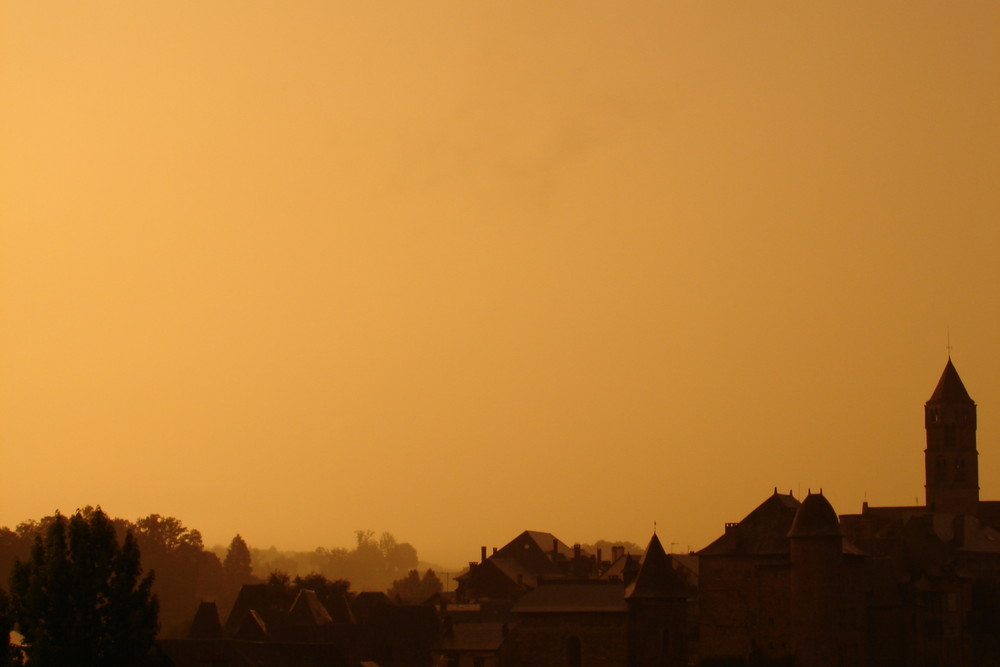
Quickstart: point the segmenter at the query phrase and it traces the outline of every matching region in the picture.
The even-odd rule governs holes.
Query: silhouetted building
[[[265,586],[244,586],[223,626],[213,604],[199,606],[188,640],[164,640],[160,645],[177,666],[212,664],[306,667],[377,665],[381,667],[522,667],[560,665],[571,667],[665,667],[675,665],[764,665],[806,667],[957,667],[1000,664],[1000,502],[979,500],[976,407],[950,359],[925,409],[925,505],[876,508],[864,503],[860,514],[839,516],[822,492],[809,492],[802,501],[776,490],[739,522],[725,524],[724,534],[696,554],[668,555],[655,533],[641,558],[615,546],[608,561],[577,546],[569,547],[550,533],[526,530],[500,549],[481,548],[480,559],[459,576],[454,599],[440,594],[423,605],[396,605],[383,593],[360,593],[348,607],[346,598],[322,602],[314,592]]]
[[[739,523],[726,524],[724,534],[700,552],[699,651],[703,665],[795,665],[799,667],[886,665],[925,667],[1000,664],[1000,540],[998,503],[979,501],[976,407],[950,359],[924,411],[928,445],[925,451],[925,506],[872,507],[865,503],[861,514],[839,516],[821,493],[808,495],[803,502],[777,491]]]
[[[628,631],[629,665],[648,666],[686,665],[692,639],[691,632],[694,626],[691,602],[695,595],[696,590],[663,549],[658,537],[654,534],[649,543],[636,576],[625,588],[625,597],[629,608]]]
[[[577,544],[571,549],[549,533],[526,531],[488,557],[485,547],[481,551],[481,560],[459,576],[459,598],[469,603],[492,604],[492,608],[509,610],[502,617],[503,641],[495,652],[500,665],[597,665],[631,667],[686,665],[694,627],[692,613],[698,562],[692,557],[683,565],[665,552],[657,536],[653,535],[643,557],[626,554],[623,548],[613,547],[610,562],[586,552]],[[460,626],[445,617],[445,632],[459,632]]]
[[[513,620],[505,653],[512,663],[524,667],[547,667],[551,665],[618,667],[628,667],[629,608],[625,598],[625,590],[622,582],[593,579],[582,581],[551,581],[524,595],[513,606]]]
[[[454,578],[457,583],[456,598],[459,602],[486,600],[503,600],[514,601],[525,593],[538,587],[540,579],[586,578],[597,572],[594,556],[584,552],[578,547],[570,548],[549,532],[525,531],[487,557],[487,548],[482,546],[480,562],[469,562],[469,569]]]

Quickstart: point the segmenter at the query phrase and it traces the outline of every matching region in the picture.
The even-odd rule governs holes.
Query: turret
[[[844,611],[844,589],[846,582],[843,559],[843,539],[839,520],[832,506],[821,493],[808,495],[799,507],[788,535],[791,561],[791,590],[792,644],[796,667],[836,667],[846,664],[841,624]]]

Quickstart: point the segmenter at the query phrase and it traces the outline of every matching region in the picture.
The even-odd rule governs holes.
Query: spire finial
[[[657,523],[654,519],[654,528],[653,532],[655,536],[656,535],[656,531]]]
[[[950,326],[946,327],[947,337],[947,343],[946,348],[948,352],[948,358],[950,361],[951,353],[953,348],[950,342]]]

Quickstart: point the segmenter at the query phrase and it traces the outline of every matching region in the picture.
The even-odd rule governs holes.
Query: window
[[[573,636],[567,640],[566,656],[566,660],[568,667],[581,667],[582,663],[582,658],[581,643],[579,637]]]

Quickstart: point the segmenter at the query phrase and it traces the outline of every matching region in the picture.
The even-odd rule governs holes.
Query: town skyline
[[[113,517],[174,516],[222,546],[238,531],[253,546],[294,550],[351,545],[356,528],[387,531],[418,548],[422,560],[457,568],[526,528],[574,541],[627,540],[645,545],[655,524],[667,550],[701,549],[775,487],[801,498],[820,487],[838,512],[923,502],[924,407],[950,354],[978,408],[981,496],[1000,497],[1000,265],[994,258],[1000,243],[1000,5],[880,1],[856,7],[786,3],[577,3],[572,9],[545,3],[329,6],[227,2],[81,6],[70,2],[0,3],[0,121],[0,434],[13,480],[0,493],[0,526],[99,503]]]

